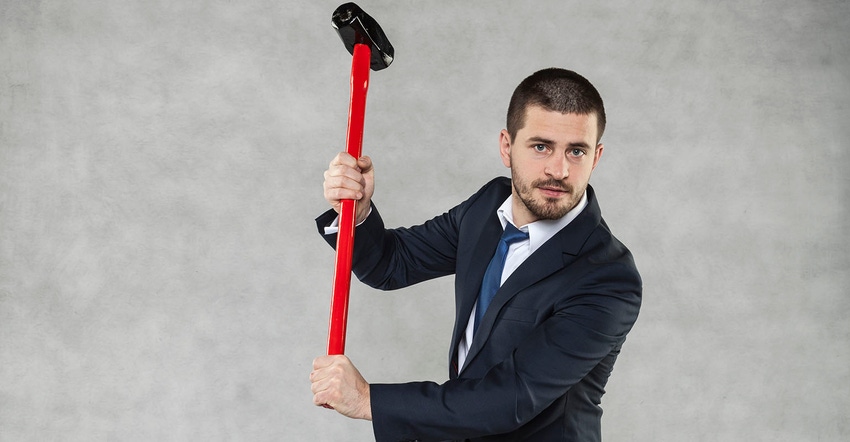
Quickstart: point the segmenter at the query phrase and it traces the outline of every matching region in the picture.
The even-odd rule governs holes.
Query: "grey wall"
[[[371,426],[311,405],[308,377],[312,358],[324,353],[334,253],[315,235],[312,218],[327,207],[321,195],[322,170],[344,143],[350,59],[328,22],[337,2],[254,1],[0,0],[0,440],[370,440]],[[378,187],[375,198],[390,226],[418,223],[455,205],[494,175],[506,173],[497,156],[497,142],[510,92],[522,78],[541,67],[564,66],[583,73],[600,88],[610,112],[605,154],[592,180],[611,228],[633,250],[645,280],[644,307],[609,384],[603,430],[608,441],[837,441],[850,439],[850,302],[848,298],[848,148],[850,144],[850,3],[843,1],[738,1],[654,0],[645,2],[363,1],[359,4],[379,20],[398,51],[394,66],[372,75],[364,151],[376,160]],[[393,293],[379,293],[354,283],[347,353],[371,381],[444,380],[452,317],[452,280],[447,278]]]

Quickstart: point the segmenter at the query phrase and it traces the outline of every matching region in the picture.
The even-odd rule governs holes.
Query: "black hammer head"
[[[371,57],[370,66],[372,70],[378,71],[387,67],[392,63],[395,51],[377,22],[354,3],[347,3],[337,7],[332,16],[332,26],[336,29],[346,48],[352,55],[356,43],[367,44],[371,49]]]

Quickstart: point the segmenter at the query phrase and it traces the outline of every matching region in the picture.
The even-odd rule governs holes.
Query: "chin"
[[[555,220],[560,218],[567,214],[576,205],[573,203],[563,204],[563,202],[559,200],[551,201],[553,200],[547,200],[541,203],[535,204],[529,208],[532,213],[537,219],[544,220]]]

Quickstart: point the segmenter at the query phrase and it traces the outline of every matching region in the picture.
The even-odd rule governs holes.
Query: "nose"
[[[558,155],[552,155],[547,161],[544,171],[545,174],[557,180],[563,180],[569,176],[569,163],[566,156]]]

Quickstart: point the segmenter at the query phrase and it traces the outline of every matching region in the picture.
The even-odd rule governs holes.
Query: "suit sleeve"
[[[355,229],[355,238],[351,269],[360,281],[374,288],[385,290],[392,290],[405,287],[427,280],[455,273],[458,238],[458,224],[469,207],[485,190],[487,185],[470,198],[447,212],[420,225],[408,228],[386,229],[380,214],[373,203],[371,215]],[[316,219],[318,230],[332,247],[336,246],[337,234],[323,235],[324,227],[330,224],[337,215],[332,209]]]
[[[403,384],[372,384],[371,389],[373,425],[377,441],[463,439],[511,432],[525,424],[584,379],[589,388],[603,389],[617,352],[636,319],[640,303],[640,278],[633,266],[610,262],[582,278],[580,286],[569,288],[571,295],[558,305],[553,315],[537,326],[510,355],[477,379],[454,379],[442,384],[430,382],[415,382]],[[601,370],[593,370],[601,364],[608,364]]]

